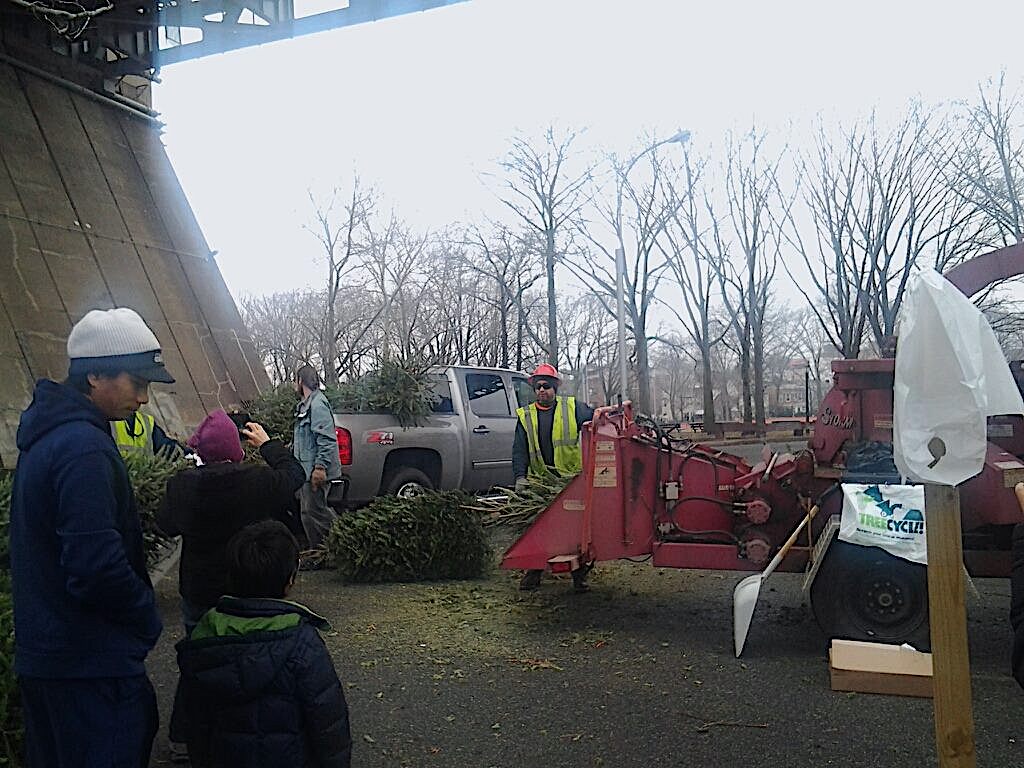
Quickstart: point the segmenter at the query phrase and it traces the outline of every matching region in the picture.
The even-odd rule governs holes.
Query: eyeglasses
[[[545,389],[553,389],[552,383],[544,382],[539,382],[534,385],[534,389],[538,391]]]

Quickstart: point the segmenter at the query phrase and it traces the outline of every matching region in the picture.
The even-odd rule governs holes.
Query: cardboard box
[[[903,646],[834,639],[831,644],[829,658],[832,690],[923,697],[933,697],[932,673],[932,655]]]

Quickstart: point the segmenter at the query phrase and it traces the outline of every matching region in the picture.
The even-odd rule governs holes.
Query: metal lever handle
[[[492,430],[483,425],[473,428],[472,432],[475,434],[488,434]]]

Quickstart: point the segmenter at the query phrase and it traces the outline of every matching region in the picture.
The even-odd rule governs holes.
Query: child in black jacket
[[[232,596],[222,597],[216,607],[204,615],[190,637],[177,644],[187,745],[193,767],[200,768],[349,768],[352,755],[347,703],[330,655],[317,630],[329,627],[327,621],[299,604],[284,600],[294,582],[298,564],[298,547],[292,533],[279,521],[266,521],[245,527],[228,544],[228,578]]]

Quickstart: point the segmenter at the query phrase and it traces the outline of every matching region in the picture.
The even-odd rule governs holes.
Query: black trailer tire
[[[382,494],[391,495],[401,498],[411,498],[425,492],[434,490],[434,484],[424,472],[414,467],[396,467],[385,476],[382,483]]]
[[[836,540],[830,546],[810,590],[811,607],[819,625],[827,637],[896,644],[908,643],[920,651],[930,651],[927,575],[926,566],[898,558],[878,548],[860,546]]]

